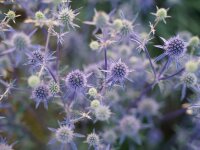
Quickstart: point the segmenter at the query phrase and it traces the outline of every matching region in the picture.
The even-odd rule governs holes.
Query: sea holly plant
[[[112,0],[90,0],[78,3],[68,0],[52,0],[30,1],[15,0],[10,2],[2,0],[0,4],[4,8],[1,10],[0,23],[0,131],[0,150],[35,149],[83,150],[87,149],[102,150],[128,150],[147,149],[151,150],[164,148],[159,146],[165,144],[168,149],[198,149],[199,120],[200,108],[199,100],[200,96],[199,89],[200,68],[199,51],[200,42],[199,37],[188,32],[175,32],[168,22],[175,20],[170,8],[156,7],[157,3],[150,0],[142,1],[142,3],[152,5],[152,9],[141,9],[135,17],[132,6],[141,5],[141,0],[127,0],[128,6],[125,1],[119,2]],[[113,7],[111,11],[99,9],[106,4]],[[188,124],[190,133],[182,132],[176,128],[188,128]],[[4,137],[12,141],[19,141],[19,144],[8,144]],[[168,32],[162,32],[162,28],[167,28]],[[57,128],[51,128],[46,126],[58,126]],[[62,121],[58,121],[58,125],[54,123],[57,119]],[[149,12],[154,8],[155,12]],[[146,18],[145,23],[142,18]]]

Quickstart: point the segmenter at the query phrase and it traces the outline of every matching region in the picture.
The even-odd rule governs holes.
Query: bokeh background
[[[140,29],[144,31],[149,31],[149,21],[153,22],[155,18],[151,13],[156,11],[156,6],[160,7],[169,8],[168,15],[173,16],[167,20],[167,24],[161,23],[157,26],[157,30],[155,39],[153,39],[154,44],[160,44],[161,42],[159,36],[166,38],[179,34],[188,38],[194,35],[199,35],[200,31],[200,0],[72,0],[72,9],[81,8],[77,23],[81,27],[78,29],[70,33],[65,39],[62,58],[62,67],[75,69],[76,68],[83,68],[89,64],[102,60],[102,54],[91,51],[88,45],[91,40],[96,38],[92,35],[93,27],[82,23],[83,21],[92,20],[94,13],[94,9],[101,10],[108,13],[115,8],[122,10],[128,19],[132,19],[138,14],[136,23],[140,25]],[[15,91],[2,104],[3,108],[0,109],[1,116],[6,116],[7,120],[1,120],[0,125],[2,130],[1,135],[7,137],[10,142],[18,141],[15,147],[16,150],[49,150],[47,143],[51,135],[47,127],[58,127],[57,120],[62,120],[64,116],[60,107],[56,105],[50,105],[48,111],[47,111],[40,106],[36,111],[34,103],[30,100],[31,91],[27,87],[26,77],[29,75],[26,71],[26,66],[22,72],[22,70],[15,68],[15,70],[3,61],[1,63],[4,67],[1,68],[1,72],[7,75],[4,79],[8,80],[14,76],[18,77],[18,83],[23,90]],[[185,143],[181,139],[188,135],[185,133],[188,132],[192,129],[191,121],[189,117],[180,112],[177,112],[177,116],[171,117],[169,113],[177,110],[181,108],[183,103],[179,101],[180,92],[167,93],[165,97],[163,93],[158,93],[157,100],[165,104],[162,109],[162,115],[169,114],[160,122],[156,122],[159,131],[162,135],[161,141],[157,144],[153,146],[150,145],[146,132],[142,133],[144,141],[142,145],[136,147],[137,150],[148,150],[181,149],[180,145]],[[0,11],[3,13],[9,10],[15,10],[17,15],[18,14],[22,15],[16,20],[16,24],[12,23],[11,25],[17,30],[22,30],[28,33],[34,29],[34,26],[28,25],[23,23],[31,13],[27,14],[23,7],[18,5],[19,2],[28,8],[33,12],[44,9],[48,5],[45,0],[28,0],[22,1],[17,1],[15,5],[10,4],[0,3]],[[86,134],[92,131],[94,123],[85,121],[77,125],[76,130],[79,133]],[[44,44],[45,40],[46,31],[39,29],[32,39],[33,43]],[[132,148],[128,147],[130,140],[126,140],[122,146],[118,146],[118,150],[132,150]],[[157,56],[160,51],[156,51],[154,47],[150,43],[149,48],[152,57]],[[56,49],[56,40],[52,38],[50,45],[51,50]],[[80,150],[84,150],[87,149],[87,145],[78,140]],[[98,123],[94,126],[97,130],[101,128],[102,123]],[[47,0],[50,1],[57,1],[55,0]],[[2,19],[3,15],[0,16]]]

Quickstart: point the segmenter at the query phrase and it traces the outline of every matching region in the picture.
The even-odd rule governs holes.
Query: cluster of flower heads
[[[154,123],[154,118],[160,119],[162,116],[159,112],[161,104],[154,95],[149,99],[147,93],[158,86],[162,93],[165,88],[165,82],[168,80],[172,88],[181,86],[179,99],[189,102],[183,107],[182,111],[188,114],[198,117],[200,105],[196,102],[188,100],[189,89],[194,94],[199,95],[199,61],[195,53],[200,45],[200,41],[197,36],[191,37],[187,41],[180,35],[174,35],[167,40],[161,37],[164,43],[163,45],[155,45],[156,48],[160,48],[165,51],[153,60],[146,45],[155,37],[157,24],[160,22],[165,22],[168,17],[168,9],[161,8],[157,8],[156,13],[152,13],[155,17],[155,21],[150,24],[150,29],[149,33],[139,33],[136,28],[135,19],[128,20],[122,11],[113,10],[108,15],[106,12],[94,10],[94,17],[83,23],[95,26],[93,34],[94,38],[88,46],[93,51],[99,51],[99,55],[102,55],[104,59],[89,66],[84,69],[70,68],[66,70],[61,70],[61,48],[65,43],[65,39],[68,34],[77,28],[81,27],[76,21],[79,14],[79,9],[73,10],[70,5],[70,0],[56,2],[55,9],[49,10],[39,10],[25,21],[26,24],[34,24],[35,28],[28,34],[24,31],[17,31],[9,25],[10,21],[14,21],[21,16],[10,10],[6,13],[4,18],[0,23],[0,30],[3,48],[0,52],[0,57],[8,59],[15,74],[17,69],[22,69],[26,67],[28,76],[27,81],[29,97],[36,103],[36,110],[43,102],[44,108],[48,110],[48,105],[60,105],[66,114],[66,119],[60,123],[58,129],[49,128],[52,133],[52,138],[48,144],[53,144],[60,143],[60,150],[69,149],[77,150],[76,137],[83,139],[83,143],[87,143],[89,148],[93,148],[96,150],[112,150],[116,148],[116,142],[122,145],[126,139],[130,139],[139,145],[143,142],[140,132],[147,129],[149,132],[150,139],[162,137],[160,132]],[[84,120],[93,121],[94,127],[97,122],[103,122],[105,126],[102,131],[94,130],[86,136],[75,132],[76,123],[82,122]],[[0,98],[0,106],[3,99],[12,94],[11,90],[17,91],[24,87],[14,87],[14,77],[12,82],[8,83],[3,79],[6,79],[6,74],[2,74],[2,78],[0,82],[3,88]],[[46,31],[46,43],[43,45],[32,43],[32,38],[38,30]],[[0,142],[0,149],[7,150],[13,150],[13,144],[9,146],[3,138]],[[57,49],[52,49],[50,43],[54,36],[57,38]],[[173,86],[175,81],[178,86]],[[176,65],[171,65],[174,61]],[[138,48],[141,53],[136,51]],[[110,124],[109,128],[105,125]],[[131,143],[130,148],[134,147]],[[78,112],[78,115],[73,115]]]

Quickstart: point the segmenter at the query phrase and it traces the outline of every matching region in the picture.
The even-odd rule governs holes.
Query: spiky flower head
[[[51,81],[48,86],[49,88],[50,93],[53,95],[54,95],[60,92],[60,88],[59,84],[53,81]]]
[[[35,75],[31,75],[28,79],[28,85],[31,87],[35,87],[39,85],[40,83],[40,78],[39,77]]]
[[[7,17],[12,20],[14,20],[16,16],[15,12],[11,10],[10,9],[7,13]]]
[[[125,20],[122,20],[122,25],[120,29],[120,35],[123,37],[121,38],[125,38],[129,36],[133,31],[133,26],[131,21],[127,20],[123,19]]]
[[[97,147],[100,143],[100,139],[98,135],[94,132],[92,133],[90,133],[87,137],[86,141],[89,145],[90,146]]]
[[[192,60],[188,61],[185,65],[185,70],[188,72],[196,72],[197,71],[199,66],[199,62]]]
[[[95,11],[95,16],[94,14],[93,20],[94,24],[99,28],[103,28],[108,25],[109,19],[109,17],[105,12],[101,11]]]
[[[137,134],[141,127],[141,124],[139,120],[133,116],[124,116],[120,122],[120,129],[123,134],[130,136],[132,136],[132,134]]]
[[[97,120],[102,121],[108,121],[111,115],[111,112],[109,107],[107,106],[102,105],[98,106],[95,110],[95,116]]]
[[[56,139],[58,141],[61,143],[65,144],[68,143],[72,142],[73,140],[74,133],[73,132],[68,126],[59,126],[61,127],[57,129],[55,133]]]
[[[178,36],[174,37],[173,37],[168,40],[165,44],[165,48],[167,53],[170,57],[178,58],[184,55],[186,51],[186,45],[184,41]]]
[[[164,19],[171,17],[167,15],[168,9],[162,8],[158,8],[157,6],[157,10],[156,13],[151,13],[156,16],[156,21],[164,21],[162,22],[166,23],[166,20]]]
[[[158,111],[159,107],[159,104],[154,100],[150,98],[146,98],[141,101],[140,102],[138,105],[138,109],[140,112],[141,113],[145,115],[156,115]]]
[[[191,86],[195,86],[197,83],[197,78],[195,74],[193,73],[185,73],[182,78],[183,79],[181,79],[184,84],[186,84],[186,86],[191,87]]]
[[[71,28],[80,27],[74,23],[75,18],[79,13],[78,14],[77,10],[73,10],[69,7],[71,6],[68,6],[63,8],[59,11],[58,18],[58,19],[62,25],[67,27],[69,28]]]
[[[114,63],[113,62],[110,68],[111,76],[117,80],[122,80],[128,76],[129,70],[128,72],[128,67],[125,63],[120,60],[118,61]]]
[[[44,59],[44,53],[40,50],[36,50],[32,52],[30,53],[32,54],[28,54],[29,58],[29,63],[32,65],[39,65],[40,64],[41,65],[43,63]]]
[[[103,133],[103,138],[106,143],[111,144],[112,144],[116,141],[117,137],[117,136],[114,130],[108,130]]]
[[[10,10],[6,13],[5,12],[6,18],[9,20],[7,21],[12,20],[15,24],[15,18],[20,16],[21,15],[16,15],[16,13],[14,11]]]
[[[84,88],[86,86],[87,82],[86,75],[85,77],[84,73],[79,70],[74,70],[76,71],[73,71],[67,75],[66,80],[66,84],[68,87],[73,89],[74,90],[80,90]]]
[[[32,97],[36,102],[36,108],[38,107],[41,102],[43,102],[46,109],[48,108],[48,101],[50,97],[50,93],[48,87],[46,85],[42,84],[41,84],[36,87],[34,89],[32,93]]]
[[[30,45],[31,41],[30,43],[30,39],[29,36],[25,34],[22,32],[16,32],[12,37],[11,42],[13,46],[14,46],[16,50],[22,51],[27,50],[27,49]]]
[[[94,100],[92,100],[90,104],[91,108],[94,109],[95,109],[100,106],[100,101],[96,99]]]
[[[45,16],[43,12],[39,11],[38,10],[35,14],[35,19],[37,20],[41,20],[45,19]]]
[[[89,88],[88,93],[89,95],[93,97],[97,96],[98,93],[96,88],[92,87],[93,88]]]

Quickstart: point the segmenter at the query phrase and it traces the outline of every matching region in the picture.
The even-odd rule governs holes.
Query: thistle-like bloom
[[[122,86],[123,88],[124,86],[125,79],[126,80],[128,80],[132,82],[128,77],[129,73],[132,72],[125,63],[121,61],[121,60],[120,58],[117,62],[113,62],[110,67],[108,71],[104,71],[109,73],[109,76],[106,82],[112,87],[114,84],[118,84]]]
[[[87,78],[91,75],[86,75],[82,72],[80,70],[77,70],[70,72],[67,76],[65,80],[66,85],[68,90],[68,95],[66,96],[72,100],[78,95],[85,95],[87,88],[88,87],[89,87],[87,83]]]
[[[156,7],[157,11],[156,13],[152,13],[155,17],[156,15],[156,20],[154,21],[158,21],[156,22],[161,21],[163,21],[166,25],[166,20],[164,19],[169,18],[171,17],[167,15],[167,13],[169,9],[161,8]]]
[[[22,32],[17,33],[17,31],[12,37],[11,41],[11,45],[18,51],[22,51],[27,50],[30,45],[31,41],[29,36]]]
[[[10,48],[7,50],[1,53],[0,52],[0,56],[1,56],[11,53],[12,56],[15,57],[15,65],[17,65],[22,61],[22,57],[23,58],[25,53],[32,47],[31,43],[31,39],[32,35],[37,31],[36,29],[34,30],[28,35],[22,32],[16,32],[12,35],[11,39],[3,41],[5,42],[3,43],[6,43]]]
[[[50,93],[54,96],[55,95],[59,93],[60,92],[60,88],[59,84],[53,81],[51,81],[48,86],[49,88]]]
[[[106,130],[103,134],[102,136],[105,143],[110,144],[116,143],[115,142],[117,139],[117,135],[115,131],[110,129],[111,130]]]
[[[74,10],[72,10],[70,4],[69,6],[69,2],[66,2],[68,3],[62,5],[61,8],[58,13],[58,19],[63,27],[67,27],[69,29],[73,28],[74,29],[76,28],[74,27],[79,27],[78,25],[74,23],[74,19],[75,20],[77,15],[79,14],[78,9]]]
[[[32,93],[32,97],[31,97],[36,103],[36,108],[38,108],[39,104],[42,103],[44,104],[45,109],[48,109],[48,104],[49,100],[51,97],[51,95],[49,89],[46,85],[42,84],[41,84],[36,87],[34,89]]]
[[[67,146],[68,145],[70,145],[72,149],[73,150],[77,150],[77,147],[73,140],[74,140],[75,137],[83,138],[85,136],[77,133],[74,133],[73,129],[69,126],[67,125],[63,125],[59,123],[59,127],[60,126],[58,129],[50,128],[48,129],[54,133],[54,137],[49,141],[49,144],[53,144],[57,142],[61,143],[60,150],[64,150]]]
[[[47,70],[50,71],[48,65],[49,67],[49,63],[53,61],[56,58],[52,56],[54,55],[53,54],[43,53],[45,52],[41,51],[41,49],[36,49],[38,50],[35,50],[31,52],[27,52],[26,54],[28,58],[28,62],[24,64],[32,66],[30,68],[30,70],[33,72],[40,70],[41,67],[43,67]]]
[[[108,121],[111,116],[111,112],[109,107],[107,106],[101,105],[95,108],[95,116],[97,120],[102,121]]]
[[[140,113],[141,114],[148,117],[153,115],[157,115],[159,109],[159,105],[154,99],[148,98],[147,98],[143,99],[143,100],[139,102],[138,106],[138,110]]]
[[[133,116],[128,115],[130,116],[125,116],[121,119],[119,124],[120,130],[122,135],[120,141],[123,142],[126,136],[133,138],[139,145],[141,142],[141,140],[138,134],[138,133],[142,127],[141,123],[138,119]]]
[[[80,70],[76,70],[72,72],[68,74],[68,75],[66,79],[66,84],[71,88],[75,90],[80,90],[84,88],[86,86],[87,82],[86,77],[83,72],[79,71]]]
[[[89,25],[93,25],[97,27],[96,28],[93,33],[95,34],[99,29],[102,29],[109,26],[109,21],[110,15],[109,15],[102,11],[98,11],[94,10],[95,12],[94,16],[92,21],[85,21],[84,23]]]
[[[160,48],[165,50],[165,52],[156,58],[155,61],[158,61],[164,58],[164,57],[168,57],[168,58],[167,66],[168,68],[172,61],[175,61],[176,65],[176,66],[178,69],[180,65],[179,60],[181,58],[185,55],[186,51],[186,46],[187,46],[185,42],[178,36],[176,36],[171,38],[168,40],[163,39],[165,38],[160,38],[164,41],[164,45],[163,46],[161,45],[156,45],[156,47]]]
[[[185,98],[186,94],[187,87],[188,88],[189,88],[195,92],[197,92],[199,88],[198,84],[198,80],[197,76],[193,73],[184,73],[181,78],[181,83],[176,86],[182,85],[181,96],[181,100],[183,100]]]
[[[3,13],[6,15],[5,19],[12,20],[15,24],[15,18],[19,17],[21,15],[16,15],[16,13],[14,11],[10,10],[6,13]]]
[[[126,19],[123,13],[124,12],[120,12],[120,19],[116,19],[113,24],[116,31],[115,31],[117,35],[116,37],[118,38],[119,36],[119,39],[117,40],[122,41],[126,41],[124,42],[130,41],[130,39],[134,33],[134,25],[133,25],[135,21],[135,19],[132,20],[134,21],[130,21]]]
[[[98,150],[98,148],[100,145],[100,138],[99,137],[95,132],[94,130],[92,133],[88,134],[86,141],[86,143],[90,144],[89,145],[89,149],[92,147],[94,147],[95,150]]]

